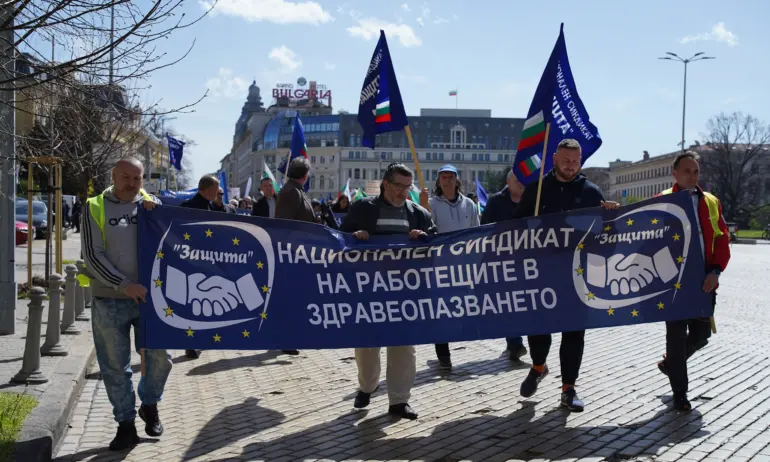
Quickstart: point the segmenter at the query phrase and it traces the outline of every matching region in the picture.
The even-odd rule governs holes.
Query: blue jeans
[[[136,401],[132,380],[130,330],[134,326],[135,348],[139,352],[138,341],[140,334],[140,307],[130,299],[100,298],[94,297],[92,305],[92,323],[96,354],[102,377],[117,422],[134,420],[136,416]],[[149,350],[145,351],[145,374],[140,380],[138,388],[139,397],[143,405],[151,405],[160,402],[167,379],[172,367],[171,356],[166,350]]]
[[[510,351],[514,351],[523,346],[523,341],[522,337],[507,337],[506,339],[507,349]]]

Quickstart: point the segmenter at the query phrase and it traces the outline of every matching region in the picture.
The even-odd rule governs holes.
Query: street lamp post
[[[676,61],[680,62],[684,64],[684,78],[683,99],[682,122],[682,127],[681,148],[683,153],[685,150],[685,126],[686,104],[687,71],[687,67],[689,63],[702,60],[715,59],[715,57],[703,56],[705,52],[699,52],[687,59],[685,59],[671,52],[665,52],[669,56],[660,57],[657,59]]]

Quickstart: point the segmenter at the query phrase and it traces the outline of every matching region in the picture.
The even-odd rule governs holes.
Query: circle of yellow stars
[[[190,327],[185,331],[188,338],[194,338],[195,331]],[[221,343],[222,337],[217,332],[212,338],[214,343]],[[167,307],[164,311],[166,316],[173,316],[174,311],[171,307]],[[240,334],[245,338],[250,338],[251,332],[245,329]],[[210,229],[206,229],[205,234],[206,238],[210,238],[213,237],[213,231]],[[162,287],[163,281],[158,277],[154,282],[156,287]],[[182,235],[185,241],[191,241],[191,235],[186,232]],[[240,240],[236,237],[232,239],[233,246],[239,246]],[[256,265],[259,270],[264,269],[264,264],[262,261],[258,261]],[[156,253],[156,258],[161,259],[165,256],[161,250]],[[260,314],[261,319],[265,320],[269,317],[265,311]],[[267,285],[263,285],[261,289],[264,293],[269,292],[269,288]]]

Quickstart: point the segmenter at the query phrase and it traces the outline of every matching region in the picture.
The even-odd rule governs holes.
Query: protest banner
[[[504,222],[412,241],[405,236],[373,236],[367,241],[358,241],[351,235],[313,224],[159,206],[150,212],[139,208],[139,259],[141,283],[149,288],[147,302],[142,305],[141,347],[152,348],[189,349],[319,349],[443,343],[547,333],[711,316],[711,296],[701,290],[705,273],[703,251],[692,201],[686,192],[656,198],[614,211],[588,209]]]

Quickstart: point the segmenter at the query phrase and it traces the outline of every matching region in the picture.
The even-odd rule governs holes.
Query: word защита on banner
[[[583,210],[501,223],[435,236],[422,241],[408,241],[405,236],[379,236],[362,243],[349,235],[317,225],[158,207],[150,212],[140,211],[140,274],[151,295],[142,308],[145,337],[141,341],[147,348],[214,349],[338,348],[435,343],[534,334],[708,316],[712,305],[700,288],[704,272],[703,254],[690,198],[685,194],[660,197],[615,211]]]

